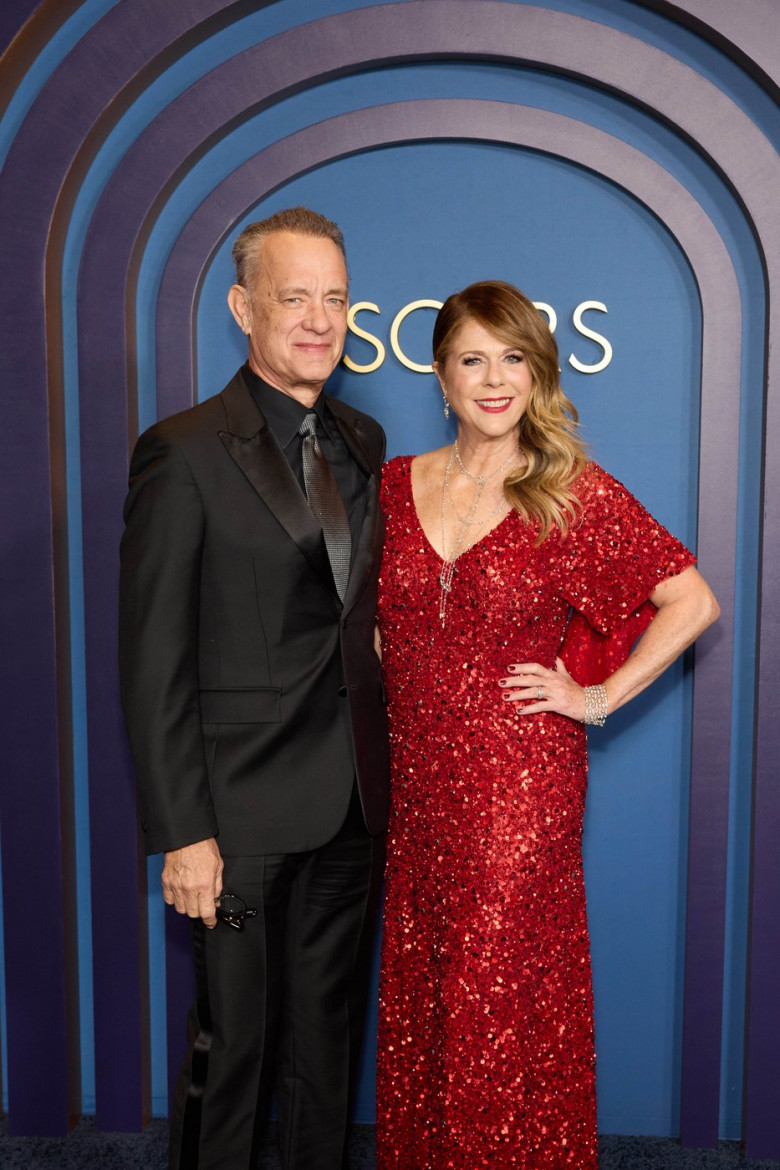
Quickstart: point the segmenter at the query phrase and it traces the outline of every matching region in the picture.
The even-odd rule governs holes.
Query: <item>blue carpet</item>
[[[0,1167],[4,1170],[48,1170],[54,1167],[70,1170],[93,1168],[103,1170],[167,1170],[167,1123],[160,1121],[152,1121],[143,1134],[100,1133],[96,1130],[92,1119],[84,1118],[66,1139],[8,1137],[5,1121],[0,1124]],[[674,1139],[622,1137],[609,1136],[599,1138],[599,1170],[780,1170],[780,1160],[745,1160],[737,1143],[723,1142],[717,1150],[684,1150]],[[374,1170],[374,1131],[372,1126],[354,1126],[349,1156],[351,1170]],[[274,1152],[272,1134],[261,1165],[263,1170],[278,1170],[279,1163]],[[417,1170],[412,1165],[404,1170]]]

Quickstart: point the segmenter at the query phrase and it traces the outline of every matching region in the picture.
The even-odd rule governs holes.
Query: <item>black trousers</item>
[[[224,888],[259,910],[240,932],[220,922],[211,932],[199,920],[192,922],[197,996],[189,1020],[190,1047],[176,1088],[171,1119],[170,1170],[253,1170],[258,1165],[270,1094],[276,1088],[281,1159],[284,1170],[343,1170],[355,1065],[365,1007],[367,962],[357,962],[367,946],[367,914],[375,905],[381,870],[381,847],[351,815],[335,839],[318,849],[300,854],[225,858]]]

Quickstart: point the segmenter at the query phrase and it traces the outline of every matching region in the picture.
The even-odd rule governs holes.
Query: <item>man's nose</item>
[[[331,324],[327,311],[324,305],[313,301],[309,306],[303,323],[305,327],[319,333],[327,332],[330,328]]]

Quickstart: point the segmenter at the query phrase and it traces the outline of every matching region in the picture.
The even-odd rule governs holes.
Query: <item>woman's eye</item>
[[[520,363],[524,361],[524,354],[511,354],[507,356],[507,361],[514,364],[516,363]]]
[[[479,363],[479,357],[467,357],[463,359],[463,364],[466,366],[473,366]]]

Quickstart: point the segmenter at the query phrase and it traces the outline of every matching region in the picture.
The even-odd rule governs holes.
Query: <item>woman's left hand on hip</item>
[[[554,712],[582,722],[585,714],[585,691],[569,674],[562,660],[558,657],[554,671],[536,663],[514,663],[507,666],[507,676],[499,679],[503,702],[516,704],[515,713],[519,715],[528,715],[543,712]]]

